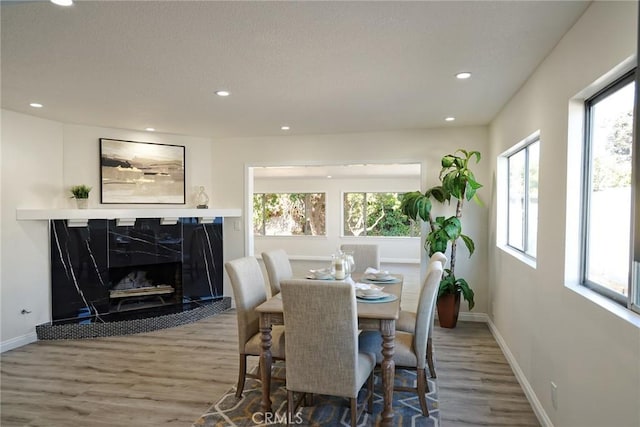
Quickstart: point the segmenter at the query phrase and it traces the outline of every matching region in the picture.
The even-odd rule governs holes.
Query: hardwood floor
[[[129,426],[190,426],[218,397],[235,384],[238,362],[235,312],[231,311],[188,325],[137,335],[86,340],[40,341],[2,354],[0,358],[1,370],[1,408],[0,423],[3,427],[24,426],[70,427],[75,426],[110,427]],[[436,327],[434,341],[442,426],[503,425],[539,425],[518,383],[486,325],[482,324],[461,322],[456,329],[448,330]]]
[[[540,425],[511,368],[486,324],[471,322],[458,322],[457,327],[453,329],[447,329],[436,326],[434,330],[434,352],[436,359],[436,370],[438,381],[438,393],[442,426],[450,427],[477,426],[536,426]]]

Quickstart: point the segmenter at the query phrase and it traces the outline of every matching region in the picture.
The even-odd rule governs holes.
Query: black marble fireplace
[[[139,218],[130,224],[121,224],[118,220],[98,219],[89,220],[86,226],[70,227],[66,220],[51,220],[51,252],[52,325],[87,321],[106,322],[113,320],[124,320],[180,311],[185,307],[199,306],[209,301],[221,300],[223,295],[223,278],[222,219],[218,218],[213,223],[201,224],[197,218],[181,218],[170,222],[159,218]]]

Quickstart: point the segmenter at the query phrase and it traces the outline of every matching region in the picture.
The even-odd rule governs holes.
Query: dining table
[[[358,328],[362,330],[379,330],[382,336],[382,342],[381,351],[383,358],[381,365],[381,372],[383,392],[383,410],[381,416],[381,426],[392,426],[394,422],[393,403],[393,389],[395,369],[395,364],[393,360],[395,343],[396,320],[398,319],[400,311],[400,302],[403,284],[403,276],[399,274],[390,274],[395,279],[384,282],[375,282],[365,279],[362,274],[353,274],[352,279],[356,287],[361,283],[373,283],[377,286],[383,287],[384,292],[395,297],[389,297],[392,301],[385,302],[361,300],[357,297],[357,306]],[[260,372],[262,384],[261,409],[263,413],[272,413],[272,405],[270,393],[272,364],[271,345],[272,338],[271,333],[273,325],[284,325],[283,306],[281,296],[277,294],[256,307],[259,317],[261,337]],[[317,281],[320,287],[324,280],[312,279],[307,279]],[[310,331],[314,330],[313,325],[309,325]]]

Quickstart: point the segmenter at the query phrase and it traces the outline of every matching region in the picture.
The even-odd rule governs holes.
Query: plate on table
[[[357,290],[356,295],[357,297],[363,299],[370,300],[374,300],[388,297],[390,294],[384,292],[380,292],[375,294],[365,294],[364,292],[358,291]]]
[[[401,280],[391,275],[390,275],[382,277],[376,277],[372,275],[368,275],[363,278],[366,282],[370,283],[387,284],[393,283],[397,283]]]
[[[383,293],[385,294],[385,296],[379,298],[376,294],[376,298],[366,297],[361,297],[357,295],[356,299],[360,303],[385,303],[394,301],[398,299],[397,295]]]

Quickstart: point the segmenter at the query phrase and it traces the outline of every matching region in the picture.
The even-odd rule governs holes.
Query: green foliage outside
[[[420,232],[419,224],[405,216],[400,209],[401,201],[401,194],[397,193],[345,193],[343,206],[344,210],[344,236],[418,236]]]
[[[253,197],[253,222],[254,234],[259,235],[325,235],[325,193],[256,193]]]
[[[593,191],[600,191],[609,188],[614,188],[627,187],[631,186],[632,145],[633,131],[633,111],[631,110],[615,118],[612,123],[607,124],[609,128],[606,142],[604,145],[604,153],[593,155]]]

